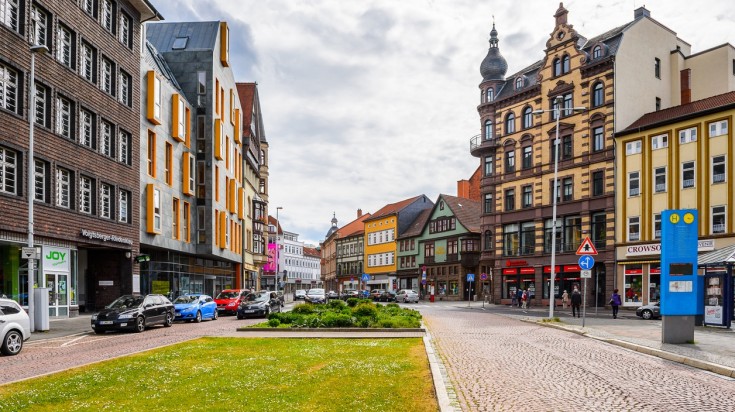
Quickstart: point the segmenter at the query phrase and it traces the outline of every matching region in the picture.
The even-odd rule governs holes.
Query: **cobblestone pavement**
[[[469,411],[675,411],[735,411],[735,380],[708,372],[629,350],[565,331],[545,327],[505,316],[457,307],[421,305],[421,312],[447,370],[462,410]]]

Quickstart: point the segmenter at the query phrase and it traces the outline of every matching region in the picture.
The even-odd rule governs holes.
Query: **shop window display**
[[[660,300],[660,264],[651,264],[649,271],[649,280],[648,287],[649,291],[648,302],[646,303],[651,303],[656,302]]]
[[[638,264],[636,265],[626,265],[624,275],[624,306],[637,306],[641,305],[642,279],[642,265]]]

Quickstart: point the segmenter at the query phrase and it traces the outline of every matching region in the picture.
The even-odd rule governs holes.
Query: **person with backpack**
[[[522,300],[523,290],[522,288],[518,288],[516,294],[517,294],[516,299],[517,297],[517,303],[519,308],[520,308],[522,304]]]
[[[573,317],[581,317],[581,309],[580,311],[582,300],[582,295],[577,287],[575,285],[571,295],[571,299],[572,311]]]

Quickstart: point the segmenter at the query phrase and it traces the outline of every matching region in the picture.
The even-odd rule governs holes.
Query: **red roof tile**
[[[617,135],[624,135],[662,125],[675,122],[686,116],[693,115],[713,110],[735,104],[735,91],[725,93],[689,103],[645,114]]]

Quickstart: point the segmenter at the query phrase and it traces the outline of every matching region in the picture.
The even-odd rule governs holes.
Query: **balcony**
[[[424,259],[424,263],[427,264],[431,264],[435,263],[435,257],[433,256],[425,256]]]
[[[666,185],[664,184],[660,184],[660,183],[655,185],[655,191],[656,193],[663,192],[666,190]]]
[[[723,173],[713,174],[713,183],[720,183],[725,181],[725,174]]]
[[[484,139],[483,135],[479,134],[474,136],[470,140],[470,151],[472,156],[476,157],[480,157],[490,152],[490,150],[498,147],[500,142],[499,138]]]
[[[458,254],[456,253],[452,253],[454,254],[447,254],[446,259],[447,262],[458,262],[459,260]]]
[[[725,224],[723,223],[721,224],[713,224],[712,229],[712,233],[715,234],[725,233]]]

